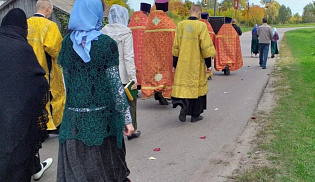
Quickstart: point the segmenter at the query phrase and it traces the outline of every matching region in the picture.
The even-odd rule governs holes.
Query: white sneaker
[[[50,167],[53,161],[53,159],[51,158],[46,159],[44,162],[41,163],[41,170],[38,172],[34,174],[33,175],[33,179],[35,180],[39,180],[42,176],[45,171]]]

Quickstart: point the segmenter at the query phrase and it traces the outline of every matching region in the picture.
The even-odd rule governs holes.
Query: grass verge
[[[287,24],[281,25],[279,24],[275,25],[271,24],[270,26],[272,27],[281,28],[286,28],[301,27],[315,27],[315,23],[304,23],[302,24]],[[243,32],[252,31],[253,27],[243,26],[245,25],[241,26],[242,33]]]
[[[280,49],[280,58],[276,62],[275,69],[270,76],[277,77],[277,81],[273,84],[275,96],[279,98],[277,101],[277,105],[270,115],[263,117],[262,123],[263,129],[259,135],[260,139],[258,145],[258,147],[266,152],[266,156],[269,162],[268,165],[257,165],[235,177],[233,181],[242,182],[261,182],[265,181],[294,182],[310,182],[315,181],[315,29],[300,29],[292,31],[286,33]]]

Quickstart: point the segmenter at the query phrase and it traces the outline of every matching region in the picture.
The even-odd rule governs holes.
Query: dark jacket
[[[22,175],[30,175],[24,173],[20,174],[16,167],[25,166],[30,163],[34,154],[34,150],[38,143],[38,126],[37,121],[42,112],[45,107],[45,102],[48,90],[48,84],[45,78],[45,72],[38,62],[32,48],[28,43],[26,38],[27,34],[27,24],[20,26],[14,25],[14,19],[20,19],[13,13],[12,17],[3,18],[0,30],[0,45],[1,49],[0,56],[0,139],[0,181],[25,181]],[[26,24],[26,17],[24,13],[25,22]],[[2,23],[7,21],[8,24]]]
[[[240,37],[242,35],[242,31],[241,31],[240,27],[235,24],[232,24],[232,25]]]

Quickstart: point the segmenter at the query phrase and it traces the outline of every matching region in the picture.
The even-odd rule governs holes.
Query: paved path
[[[138,100],[138,126],[142,133],[141,137],[130,141],[126,140],[127,156],[127,162],[131,172],[130,178],[135,182],[173,182],[178,181],[183,182],[196,181],[200,181],[199,176],[202,167],[211,165],[211,159],[216,157],[224,147],[229,146],[236,142],[238,137],[243,131],[248,121],[255,109],[263,91],[268,81],[275,59],[268,58],[267,69],[261,69],[258,64],[258,57],[251,57],[250,52],[251,32],[246,32],[241,37],[241,43],[244,62],[244,66],[237,71],[233,72],[229,76],[225,76],[222,72],[215,72],[212,80],[209,81],[209,88],[207,109],[203,115],[205,119],[194,124],[190,122],[190,117],[187,118],[187,122],[183,123],[178,120],[179,108],[173,109],[171,105],[165,106],[161,106],[154,99],[144,100]],[[58,145],[57,137],[52,137],[45,142],[40,152],[42,161],[48,157],[53,157],[54,161],[53,165],[48,169],[40,181],[47,182],[56,182],[56,176]],[[290,29],[277,29],[281,40],[283,33]],[[161,148],[160,152],[153,152],[154,148]],[[214,179],[201,180],[204,181],[218,181]],[[154,157],[156,160],[148,160],[149,157]],[[204,140],[200,139],[201,136],[207,136]]]

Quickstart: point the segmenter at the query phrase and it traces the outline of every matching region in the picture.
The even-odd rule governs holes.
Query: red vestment
[[[143,11],[136,11],[138,12],[134,12],[133,16],[132,16],[128,26],[132,31],[133,38],[134,56],[136,71],[136,75],[138,83],[141,84],[141,75],[143,54],[144,40],[144,31],[145,31],[148,19],[147,15],[145,15]]]
[[[213,29],[210,23],[205,19],[201,19],[199,20],[205,23],[206,23],[208,31],[209,31],[210,36],[214,46],[215,42],[215,34]]]
[[[141,84],[142,98],[149,98],[153,96],[155,91],[162,92],[163,98],[170,98],[171,96],[172,88],[174,80],[174,74],[172,70],[173,66],[173,61],[172,48],[175,35],[175,30],[176,26],[173,21],[169,18],[165,12],[158,10],[152,12],[149,17],[145,32],[144,39],[144,44],[142,64]]]
[[[237,70],[243,66],[243,61],[239,36],[231,24],[223,24],[218,33],[216,34],[215,39],[215,46],[217,53],[216,57],[215,58],[215,68],[218,72],[224,69],[227,64],[229,66],[229,70],[233,71]]]

